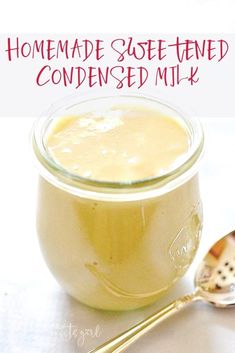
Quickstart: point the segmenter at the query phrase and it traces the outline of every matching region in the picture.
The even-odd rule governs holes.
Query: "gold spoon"
[[[202,300],[206,302],[222,308],[229,307],[235,305],[235,231],[232,231],[213,245],[199,266],[195,278],[195,290],[192,294],[186,295],[176,300],[165,307],[158,312],[152,315],[124,332],[93,350],[89,353],[119,353],[123,352],[133,343],[139,338],[148,332],[160,322],[193,301]]]

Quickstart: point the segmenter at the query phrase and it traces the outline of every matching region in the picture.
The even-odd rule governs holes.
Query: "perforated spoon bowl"
[[[90,352],[91,353],[119,353],[123,352],[133,343],[163,320],[181,309],[186,305],[194,301],[201,300],[222,308],[235,306],[235,231],[233,231],[228,234],[216,242],[210,249],[199,266],[195,278],[195,291],[191,294],[186,295],[176,300],[165,307],[158,312],[152,315],[129,329]]]

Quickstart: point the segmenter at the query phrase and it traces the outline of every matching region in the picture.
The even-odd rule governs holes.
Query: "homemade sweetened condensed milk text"
[[[183,83],[196,84],[199,80],[199,65],[201,61],[219,62],[226,56],[229,49],[229,43],[222,39],[205,39],[197,40],[176,38],[173,42],[162,39],[146,39],[142,41],[136,40],[132,37],[123,38],[89,39],[76,38],[72,39],[47,39],[24,41],[19,37],[12,38],[8,36],[6,52],[8,61],[25,60],[39,60],[44,62],[35,77],[36,84],[41,87],[51,84],[53,85],[72,86],[77,89],[83,86],[94,87],[102,87],[110,85],[117,89],[134,86],[138,89],[150,82],[155,86],[161,85],[174,87]],[[175,64],[162,64],[173,55]],[[130,59],[138,64],[136,65],[127,64]],[[61,61],[69,61],[69,65],[61,65]],[[192,63],[191,67],[183,66],[184,63]],[[109,64],[107,64],[106,57],[108,57]],[[147,65],[151,63],[151,68]]]

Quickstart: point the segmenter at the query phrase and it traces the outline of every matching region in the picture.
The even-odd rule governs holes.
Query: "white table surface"
[[[33,122],[31,118],[0,118],[1,183],[0,188],[0,240],[0,353],[82,353],[88,351],[109,338],[141,320],[178,296],[192,290],[194,272],[198,263],[209,246],[219,237],[235,228],[235,118],[202,118],[206,135],[206,146],[205,155],[201,168],[201,193],[204,205],[204,228],[200,248],[193,264],[184,278],[160,301],[144,309],[128,312],[113,313],[94,310],[80,304],[64,293],[47,269],[39,250],[35,229],[35,214],[37,173],[30,159],[28,135]],[[230,353],[235,352],[235,309],[217,309],[202,303],[194,303],[161,324],[131,347],[128,352],[148,353],[152,352],[165,353],[171,352],[178,353]]]

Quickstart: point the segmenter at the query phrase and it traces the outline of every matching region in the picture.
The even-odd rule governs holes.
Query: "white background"
[[[235,28],[234,17],[234,11],[235,5],[233,0],[161,0],[130,1],[124,0],[113,2],[106,0],[94,1],[90,0],[84,1],[72,0],[66,2],[62,1],[53,1],[43,0],[33,2],[29,0],[18,1],[10,0],[1,4],[0,20],[1,32],[23,33],[36,32],[46,33],[50,32],[59,33],[75,33],[79,32],[88,33],[123,33],[132,31],[136,33],[217,33],[223,32],[228,33],[234,32]]]
[[[121,314],[103,313],[85,307],[68,298],[57,285],[45,266],[38,249],[34,225],[36,189],[36,172],[31,164],[28,137],[32,124],[32,118],[0,118],[1,185],[0,190],[0,203],[1,207],[0,230],[1,243],[0,248],[1,301],[0,338],[1,353],[71,353],[84,352],[143,318],[170,300],[192,288],[193,273],[198,262],[212,241],[234,228],[235,168],[234,156],[235,152],[235,117],[225,119],[204,119],[204,123],[207,141],[205,158],[201,168],[201,184],[205,221],[203,236],[198,256],[191,269],[175,290],[160,302],[144,310]],[[146,33],[208,33],[235,32],[234,0],[145,1],[141,2],[122,0],[117,2],[105,1],[69,1],[65,2],[53,1],[10,1],[0,5],[0,33],[56,32],[61,33],[81,32],[92,33],[102,32],[107,33],[133,32]],[[161,353],[175,352],[216,353],[235,352],[235,326],[234,311],[217,310],[200,304],[192,307],[165,322],[131,348],[130,352],[144,353],[157,351]],[[93,328],[99,323],[103,332],[99,339],[87,339],[86,344],[78,349],[74,339],[64,343],[59,332],[64,324],[73,323],[78,329]]]

